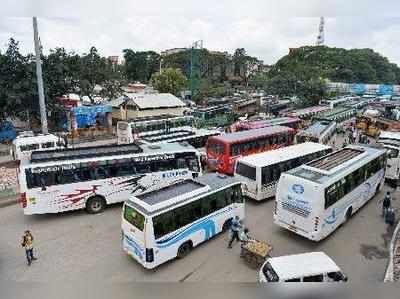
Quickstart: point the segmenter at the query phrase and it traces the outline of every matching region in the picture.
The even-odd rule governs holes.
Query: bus
[[[378,137],[381,131],[394,131],[399,132],[400,130],[400,122],[395,120],[380,117],[377,118],[372,120],[366,132],[366,134],[375,138]]]
[[[259,111],[259,102],[260,101],[256,100],[238,99],[240,100],[234,100],[233,105],[233,111],[235,115],[239,117],[244,116],[251,116],[257,114]]]
[[[144,136],[152,135],[157,134],[165,134],[170,132],[189,131],[194,127],[194,117],[192,116],[159,115],[161,116],[142,117],[130,119],[129,121],[119,121],[117,124],[117,140],[118,144],[129,144],[134,142]]]
[[[295,132],[293,129],[280,126],[274,126],[265,128],[219,135],[221,136],[210,137],[207,142],[206,148],[207,156],[207,164],[210,169],[223,173],[233,175],[235,162],[238,158],[287,146],[293,144]]]
[[[207,127],[222,127],[226,126],[234,121],[234,115],[232,109],[229,105],[220,105],[216,106],[212,106],[204,108],[198,108],[194,110],[192,114],[195,118],[196,126],[200,128]]]
[[[44,151],[65,148],[63,139],[55,135],[51,134],[45,134],[33,135],[33,132],[32,135],[20,135],[16,137],[13,141],[12,146],[12,155],[14,160],[23,163],[30,161],[31,153],[34,151]]]
[[[202,174],[200,164],[200,153],[189,145],[173,144],[166,144],[155,146],[141,146],[134,144],[119,146],[115,145],[109,146],[91,147],[51,151],[33,152],[30,163],[21,167],[19,175],[19,186],[21,194],[21,202],[25,215],[52,213],[56,213],[85,208],[88,213],[99,213],[103,211],[106,205],[121,202],[127,199],[132,195],[157,189],[181,179],[196,177]]]
[[[274,118],[261,120],[249,121],[242,121],[235,123],[230,127],[231,131],[232,132],[236,132],[262,128],[279,125],[280,126],[284,126],[292,128],[296,131],[300,129],[302,122],[302,120],[298,118],[286,117],[281,117],[279,118]]]
[[[313,119],[316,120],[321,120],[334,121],[338,123],[348,120],[356,116],[356,112],[357,112],[355,108],[345,107],[338,107],[329,111],[317,116],[318,117]]]
[[[241,184],[235,178],[214,174],[207,174],[195,180],[185,180],[155,191],[146,193],[138,196],[134,196],[125,202],[122,213],[122,222],[121,226],[123,237],[122,246],[124,251],[133,258],[145,268],[152,269],[172,259],[184,257],[195,247],[229,228],[232,220],[236,215],[243,221],[245,207],[243,198],[241,194]]]
[[[284,116],[293,117],[297,117],[303,119],[309,119],[313,117],[322,113],[324,113],[331,110],[331,108],[327,106],[311,106],[313,107],[309,107],[301,109],[290,111],[284,113]]]
[[[320,241],[332,233],[342,224],[348,221],[350,217],[372,198],[384,186],[384,181],[386,161],[386,150],[380,147],[352,145],[292,170],[282,174],[277,187],[274,220],[275,224],[313,241]]]
[[[238,160],[235,169],[235,175],[243,184],[243,193],[245,196],[258,201],[264,200],[275,196],[276,186],[282,173],[299,166],[326,155],[333,151],[329,146],[316,143],[307,142],[300,144],[294,145],[258,154],[245,157]]]
[[[296,142],[299,143],[307,142],[307,141],[324,144],[326,145],[331,144],[335,144],[336,138],[336,130],[337,126],[336,122],[332,121],[326,121],[322,120],[316,122],[308,128],[300,131],[296,136]]]
[[[400,185],[400,132],[388,132],[382,131],[379,137],[377,142],[383,146],[387,149],[387,160],[386,171],[385,175],[386,179],[390,180],[396,183],[396,185]]]

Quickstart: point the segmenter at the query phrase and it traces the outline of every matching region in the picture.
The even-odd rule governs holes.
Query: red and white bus
[[[266,127],[277,126],[277,125],[282,126],[290,127],[298,132],[301,128],[302,120],[296,117],[281,117],[275,118],[260,120],[248,121],[240,121],[233,124],[230,128],[232,132],[237,132],[255,129],[266,128]]]
[[[207,154],[207,163],[209,168],[225,174],[233,174],[236,160],[241,157],[263,152],[279,148],[293,144],[295,134],[295,130],[291,128],[280,126],[273,126],[270,127],[233,133],[210,137],[208,140],[206,148]]]

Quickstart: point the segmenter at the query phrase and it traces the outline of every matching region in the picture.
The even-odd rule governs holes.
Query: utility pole
[[[45,101],[43,84],[42,71],[41,52],[39,38],[38,33],[37,18],[33,17],[34,40],[35,47],[36,61],[36,69],[38,89],[39,101],[41,119],[42,131],[43,134],[47,134],[48,132],[47,117]]]
[[[319,29],[319,33],[317,38],[317,42],[316,45],[319,46],[323,46],[325,42],[325,21],[324,17],[321,17],[320,20]]]

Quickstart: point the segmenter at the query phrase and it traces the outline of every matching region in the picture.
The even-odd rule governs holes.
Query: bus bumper
[[[320,237],[318,231],[314,232],[311,232],[311,233],[304,230],[295,226],[289,224],[281,220],[276,218],[276,215],[274,218],[274,223],[279,226],[297,234],[310,240],[315,241],[315,242],[320,241]]]

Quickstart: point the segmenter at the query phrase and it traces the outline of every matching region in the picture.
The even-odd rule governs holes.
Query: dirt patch
[[[363,255],[366,259],[370,260],[377,259],[386,259],[389,257],[389,253],[387,249],[384,249],[380,247],[372,245],[361,244],[360,251],[361,255]]]

